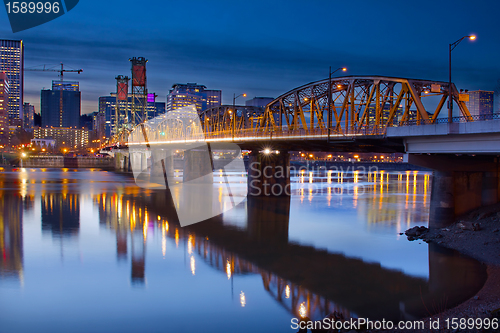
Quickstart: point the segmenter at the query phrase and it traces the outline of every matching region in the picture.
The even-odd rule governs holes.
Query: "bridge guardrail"
[[[452,117],[452,123],[462,123],[478,121],[500,120],[500,113],[494,113],[490,114],[479,115],[463,116]],[[416,126],[423,125],[442,124],[449,123],[448,118],[438,118],[433,121],[431,120],[427,121],[423,120],[413,120],[401,122],[398,126]]]
[[[236,140],[255,138],[269,138],[269,140],[283,138],[312,138],[317,137],[326,138],[328,135],[328,131],[326,128],[309,130],[310,129],[289,129],[285,126],[283,126],[281,131],[266,130],[258,129],[241,129],[234,132],[234,133],[230,130],[205,133],[205,139],[233,139],[233,133]],[[341,129],[342,130],[330,129],[330,138],[341,137],[349,137],[369,135],[384,135],[386,130],[385,126],[361,126],[357,127],[351,128],[349,130]]]

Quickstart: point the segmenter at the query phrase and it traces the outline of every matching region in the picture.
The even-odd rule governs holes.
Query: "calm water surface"
[[[46,169],[2,170],[0,178],[0,332],[293,332],[289,321],[303,310],[311,319],[320,319],[335,310],[348,316],[395,320],[419,318],[463,301],[481,287],[485,277],[484,267],[477,262],[450,251],[418,241],[410,242],[400,233],[413,226],[428,224],[431,174],[423,172],[380,172],[365,174],[349,172],[304,172],[294,174],[292,198],[250,198],[223,215],[182,229],[171,206],[174,199],[166,192],[141,189],[128,177],[98,170]],[[241,196],[246,185],[246,174],[231,174],[230,181],[241,187]],[[221,174],[215,173],[215,187],[223,186]],[[229,204],[220,198],[220,206]]]

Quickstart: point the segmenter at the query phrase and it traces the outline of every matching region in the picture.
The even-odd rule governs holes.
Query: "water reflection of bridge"
[[[388,314],[394,317],[422,315],[422,298],[428,304],[447,294],[449,305],[464,299],[481,285],[484,271],[474,260],[458,259],[431,247],[429,251],[429,281],[412,277],[400,272],[383,268],[379,265],[288,242],[289,201],[281,199],[264,200],[254,197],[236,208],[246,221],[241,227],[233,227],[224,215],[187,228],[180,228],[165,191],[154,192],[132,187],[125,187],[116,192],[93,195],[95,204],[99,207],[100,223],[116,231],[118,260],[131,256],[131,279],[135,285],[145,282],[146,252],[146,240],[149,233],[162,233],[162,252],[166,252],[166,240],[171,237],[176,244],[185,241],[190,257],[189,265],[194,275],[199,258],[230,278],[242,274],[260,274],[265,290],[295,317],[302,306],[312,319],[320,318],[334,310],[350,315],[357,315],[375,318]],[[31,208],[36,197],[40,192],[41,208],[46,207],[47,218],[55,221],[56,228],[49,228],[54,235],[74,234],[80,228],[75,215],[82,201],[79,193],[72,193],[64,183],[62,193],[51,193],[42,180],[41,191],[20,182],[15,192],[2,191],[0,203],[4,208],[0,226],[0,248],[2,252],[0,276],[15,276],[22,278],[23,262],[22,211]],[[380,204],[390,210],[391,205],[385,204],[392,186],[408,210],[413,210],[415,201],[424,200],[429,180],[426,174],[404,173],[380,173],[363,178],[354,174],[332,175],[329,183],[327,174],[321,193],[331,193],[331,205],[338,204],[333,198],[336,190],[343,191],[341,196],[359,196],[351,203],[373,212],[372,225],[386,223],[388,219],[398,224],[402,221],[378,210]],[[315,178],[304,174],[301,188],[295,194],[302,200],[324,200],[325,196],[308,196],[306,185],[314,184]],[[361,186],[366,186],[367,191],[361,194]],[[240,301],[244,304],[244,295],[240,295]],[[398,177],[395,185],[392,177]],[[14,212],[10,207],[18,207]],[[401,216],[408,213],[404,209]]]
[[[320,318],[335,310],[348,315],[358,315],[373,318],[399,318],[403,316],[425,316],[421,299],[432,300],[442,296],[443,290],[450,295],[461,287],[466,293],[474,292],[482,284],[481,275],[463,277],[452,283],[454,288],[447,287],[440,278],[458,269],[481,271],[476,262],[465,260],[465,264],[441,257],[439,265],[432,265],[430,282],[396,271],[384,268],[378,264],[347,257],[288,242],[289,199],[271,198],[249,198],[246,203],[237,207],[246,215],[246,228],[231,227],[221,216],[182,229],[176,221],[175,210],[169,205],[172,201],[167,191],[136,193],[132,189],[122,193],[98,196],[94,199],[99,206],[101,221],[117,231],[117,253],[123,255],[126,239],[122,234],[130,232],[133,236],[132,242],[141,248],[142,257],[132,255],[132,277],[138,282],[137,276],[144,278],[145,240],[149,232],[162,232],[163,251],[165,251],[167,237],[173,238],[178,246],[180,240],[186,242],[192,274],[196,273],[196,260],[194,252],[214,268],[225,273],[229,279],[239,274],[260,274],[265,289],[294,316],[298,315],[300,307],[304,307],[311,318]],[[404,182],[394,186],[405,187],[409,190],[400,197],[408,203],[410,209],[418,190],[412,180],[417,178],[417,174],[397,173],[393,175],[384,174],[368,186],[376,197],[375,202],[368,196],[362,200],[369,204],[377,203],[372,207],[376,212],[379,201],[383,202],[386,191],[390,190],[387,177],[397,177]],[[357,187],[354,177],[348,176],[343,180]],[[426,194],[429,178],[421,175]],[[452,294],[449,304],[459,300]],[[429,251],[430,261],[435,255],[436,251]],[[377,217],[372,222],[381,222]]]
[[[196,275],[196,265],[195,252],[205,262],[215,269],[224,273],[227,278],[231,279],[238,275],[253,274],[261,275],[265,290],[289,312],[297,317],[301,306],[305,308],[310,317],[319,318],[335,310],[349,316],[350,312],[325,297],[313,292],[301,285],[282,278],[268,270],[263,269],[233,252],[213,241],[210,237],[200,236],[196,233],[171,222],[159,215],[152,215],[146,203],[137,201],[135,196],[124,192],[121,196],[104,194],[97,196],[95,201],[99,208],[99,213],[102,223],[115,230],[117,237],[117,257],[120,261],[127,256],[127,233],[131,234],[132,247],[141,248],[136,254],[132,253],[132,281],[137,284],[145,281],[145,246],[148,232],[161,232],[162,238],[162,249],[164,256],[166,252],[166,239],[170,238],[174,240],[177,247],[184,241],[189,257],[189,264],[192,274]],[[239,302],[246,302],[243,298]]]

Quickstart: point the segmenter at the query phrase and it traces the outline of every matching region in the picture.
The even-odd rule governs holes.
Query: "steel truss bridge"
[[[325,143],[340,141],[347,139],[360,141],[384,138],[387,128],[412,125],[436,124],[449,120],[441,113],[449,96],[457,104],[461,116],[453,121],[465,122],[476,121],[476,117],[471,116],[464,102],[460,100],[456,87],[446,82],[381,76],[345,76],[313,82],[291,90],[280,96],[263,108],[225,105],[208,109],[199,114],[192,112],[188,112],[175,119],[168,119],[168,115],[139,125],[140,130],[134,131],[144,137],[136,140],[143,141],[145,137],[150,144],[165,142],[164,138],[168,135],[169,140],[182,140],[194,137],[207,141],[233,141],[245,148],[250,148],[263,141],[281,142],[284,147],[291,143],[292,148],[307,148],[304,141],[311,145],[315,141],[320,142],[323,148]],[[126,143],[123,133],[120,138],[115,138],[115,142]],[[373,150],[374,145],[366,144]]]
[[[309,83],[283,94],[267,105],[263,112],[247,112],[237,109],[235,114],[231,107],[211,108],[200,114],[206,139],[230,137],[236,140],[249,136],[268,137],[277,137],[298,136],[305,137],[318,136],[322,137],[329,136],[384,135],[387,127],[400,126],[410,123],[419,124],[432,124],[436,122],[450,93],[450,88],[447,82],[376,76],[346,76]],[[459,93],[452,83],[451,94],[463,117],[472,118],[464,102],[459,100]],[[426,100],[433,96],[438,99],[437,107],[431,109]]]

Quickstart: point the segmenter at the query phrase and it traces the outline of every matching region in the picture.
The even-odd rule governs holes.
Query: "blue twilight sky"
[[[249,98],[260,96],[276,97],[292,88],[328,77],[328,67],[347,66],[349,75],[382,75],[420,78],[448,81],[448,44],[467,34],[478,34],[475,42],[465,41],[453,52],[453,80],[459,88],[494,90],[500,77],[500,64],[498,58],[500,51],[500,1],[430,1],[426,2],[390,1],[335,1],[331,0],[287,1],[231,1],[109,0],[101,1],[81,0],[75,8],[58,19],[28,30],[12,34],[5,9],[0,11],[0,39],[23,39],[25,43],[25,67],[33,67],[45,64],[55,65],[61,62],[74,69],[83,68],[83,74],[66,74],[67,80],[80,80],[82,93],[82,114],[98,110],[98,97],[116,90],[115,75],[130,75],[129,57],[147,57],[148,90],[159,95],[158,100],[164,101],[169,88],[175,83],[197,82],[210,88],[223,90],[223,103],[231,104],[233,93],[247,92]],[[50,87],[52,80],[57,79],[57,73],[25,72],[25,101],[34,104],[39,113],[40,89]]]

